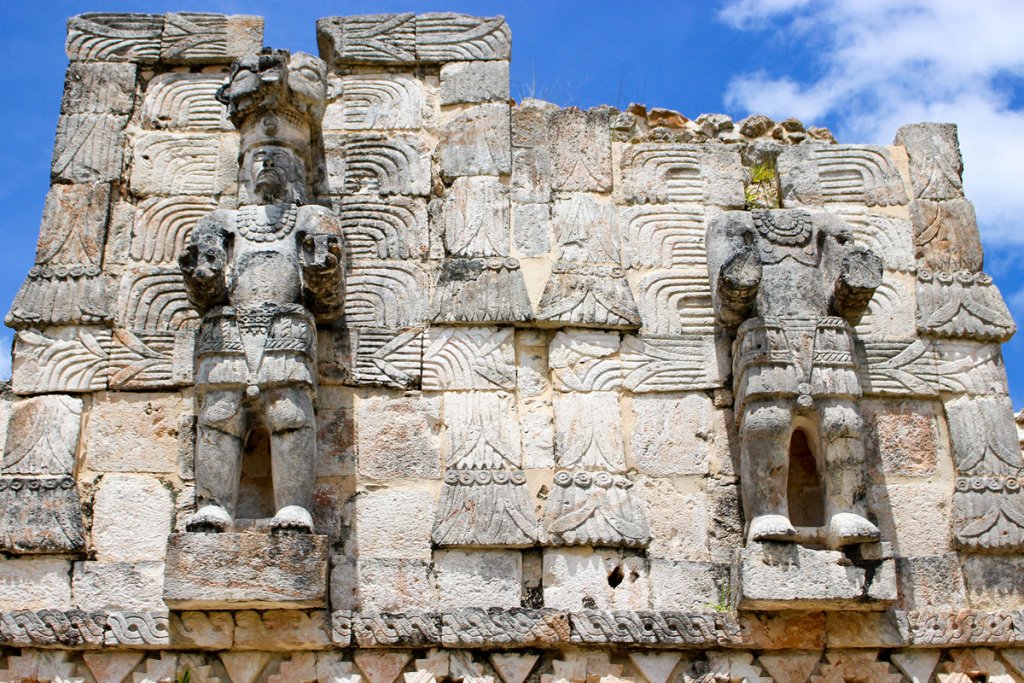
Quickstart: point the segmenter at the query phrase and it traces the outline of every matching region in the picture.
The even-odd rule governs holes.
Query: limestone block
[[[974,206],[967,199],[957,199],[939,202],[919,199],[911,203],[910,212],[913,229],[915,256],[926,266],[936,270],[955,271],[960,269],[975,271],[981,270],[983,263],[983,254]]]
[[[388,261],[367,260],[356,262],[345,276],[345,319],[348,325],[356,327],[373,327],[391,329],[406,328],[422,324],[427,316],[427,296],[429,289],[429,281],[423,268],[410,261]]]
[[[166,612],[137,611],[117,611],[107,613],[106,631],[104,635],[104,645],[111,647],[122,646],[136,648],[165,648],[170,645],[169,619]]]
[[[190,649],[208,649],[215,650],[230,649],[233,641],[234,621],[230,613],[216,612],[208,612],[185,611],[172,613],[170,617],[170,629],[172,641]]]
[[[524,472],[520,470],[490,469],[451,469],[446,473],[431,540],[438,547],[472,546],[495,547],[527,547],[536,543],[538,537],[537,524]]]
[[[917,289],[918,311],[917,330],[923,335],[948,338],[965,338],[980,341],[1008,341],[1016,330],[1016,326],[1002,296],[988,274],[959,271],[954,273],[921,269],[917,275]]]
[[[902,179],[889,151],[883,147],[867,145],[799,145],[785,147],[778,158],[777,169],[781,185],[784,204],[788,206],[810,206],[831,203],[861,204],[868,206],[898,206],[907,204],[908,200]]]
[[[171,494],[159,480],[145,475],[125,474],[112,474],[104,476],[97,486],[93,504],[92,546],[96,554],[96,559],[105,562],[135,562],[164,560],[166,548],[166,539],[172,528],[173,502]]]
[[[390,63],[407,64],[416,62],[416,50],[415,37],[416,31],[415,14],[381,14],[356,16],[326,17],[317,20],[317,39],[320,55],[330,65],[368,63]]]
[[[155,14],[91,13],[75,16],[68,20],[66,52],[70,61],[134,61],[142,63],[156,62],[160,54],[160,41],[164,23],[164,15]]]
[[[623,146],[620,162],[621,182],[616,193],[630,203],[651,204],[709,204],[725,208],[741,208],[744,204],[744,172],[738,151],[729,146],[655,143],[640,143]]]
[[[612,550],[596,550],[588,548],[546,548],[543,557],[543,582],[544,606],[566,610],[595,609],[622,610],[644,610],[650,607],[651,578],[648,564],[643,557]]]
[[[509,257],[509,204],[507,187],[495,177],[473,177],[457,178],[446,193],[437,216],[439,230],[442,234],[446,254],[450,256],[473,257]]]
[[[28,330],[18,332],[14,338],[14,358],[12,362],[11,385],[16,394],[45,393],[77,393],[102,390],[106,385],[110,357],[111,331],[94,328],[49,328],[45,333]]]
[[[47,327],[53,325],[102,324],[111,318],[111,278],[102,274],[98,265],[85,265],[77,264],[72,266],[56,265],[34,266],[17,294],[5,322],[10,326],[18,329]]]
[[[625,465],[621,414],[619,404],[619,393],[605,391],[589,393],[557,393],[554,397],[555,451],[557,467],[620,471],[625,471]]]
[[[512,201],[526,204],[531,203],[547,203],[551,201],[551,158],[550,151],[545,147],[512,148]]]
[[[235,613],[234,647],[239,650],[281,651],[286,652],[298,650],[325,650],[331,646],[329,615],[325,610],[303,611],[285,609],[277,609],[263,612],[247,611]]]
[[[558,106],[552,103],[532,98],[526,98],[512,109],[512,143],[514,147],[526,148],[546,146],[548,138],[547,117],[554,112],[559,110]]]
[[[428,227],[426,203],[423,199],[399,197],[377,198],[363,195],[343,198],[335,204],[335,211],[339,217],[347,248],[354,259],[424,259],[428,253]]]
[[[173,387],[184,387],[193,385],[194,355],[197,333],[195,329],[188,327],[178,330],[137,330],[115,329],[113,333],[109,371],[109,385],[112,390],[138,390]]]
[[[169,13],[164,15],[164,22],[160,48],[160,60],[165,63],[180,64],[229,63],[238,58],[259,52],[263,44],[263,17],[250,15],[227,15],[207,13]]]
[[[511,31],[502,16],[484,18],[452,13],[428,13],[416,15],[416,57],[418,62],[437,63],[477,60],[508,60],[511,55]]]
[[[714,316],[711,299],[711,294],[706,269],[674,269],[654,271],[641,279],[638,288],[638,306],[645,336],[688,336],[711,333],[714,328]]]
[[[621,354],[625,387],[635,394],[721,388],[731,371],[727,353],[717,344],[713,333],[698,333],[695,329],[684,335],[656,335],[646,334],[642,336],[626,335],[623,339]],[[699,319],[695,319],[693,328],[698,328],[704,323]],[[681,294],[684,298],[688,295],[684,290]]]
[[[709,521],[709,510],[703,496],[699,495],[699,485],[685,480],[639,477],[634,487],[637,503],[645,513],[651,527],[651,542],[648,549],[649,556],[653,558],[676,560],[709,560],[708,536],[713,526]]]
[[[950,462],[949,442],[941,423],[938,404],[928,401],[905,401],[897,402],[866,400],[861,405],[866,431],[865,445],[868,459],[872,466],[882,470],[875,476],[879,480],[884,476],[929,476],[935,472],[938,463]]]
[[[550,389],[549,372],[548,335],[543,331],[536,329],[519,329],[516,334],[516,363],[517,367],[516,386],[520,399],[541,399],[549,396]]]
[[[80,114],[84,113],[105,114],[130,114],[134,105],[136,79],[138,68],[135,64],[125,63],[72,63],[67,70],[61,107],[63,114]]]
[[[900,607],[909,610],[922,610],[930,608],[952,608],[964,605],[967,596],[965,592],[965,576],[956,553],[945,553],[941,555],[922,557],[897,557],[897,575],[899,579],[899,589]]]
[[[422,359],[424,336],[421,329],[401,330],[393,330],[374,328],[352,328],[350,332],[355,354],[354,380],[356,384],[375,385],[406,388],[419,384],[422,372]],[[320,352],[321,374],[324,374],[323,366],[325,353]]]
[[[437,397],[411,396],[398,396],[381,393],[358,397],[355,406],[357,469],[360,476],[378,480],[410,478],[440,478],[440,402]]]
[[[162,597],[164,577],[164,562],[99,562],[85,561],[74,563],[72,586],[75,605],[80,609],[88,611],[161,611],[166,609]]]
[[[902,126],[897,133],[893,144],[905,146],[908,156],[911,186],[917,199],[934,200],[958,199],[964,197],[962,183],[963,164],[960,152],[956,124],[918,123]]]
[[[569,642],[570,636],[569,614],[553,609],[502,609],[464,608],[443,613],[441,639],[443,645],[447,647],[506,647],[513,643],[518,647],[556,648]],[[530,661],[514,668],[519,670],[516,675],[526,676],[538,655],[503,655],[495,653],[491,655],[491,661],[505,681],[513,680],[511,666],[503,666],[502,661],[517,657]],[[483,666],[464,654],[452,652],[450,671],[456,675],[463,674],[463,680],[483,673]],[[482,683],[487,683],[492,677],[475,678]]]
[[[876,289],[868,305],[867,310],[854,328],[859,339],[874,341],[900,341],[914,339],[916,331],[916,298],[914,292],[917,280],[911,273],[884,272],[882,282]]]
[[[86,464],[90,469],[101,472],[146,472],[167,473],[177,471],[179,443],[178,427],[182,415],[187,408],[179,393],[148,394],[144,393],[108,392],[95,396],[87,424],[84,450]],[[124,426],[131,424],[133,429],[127,431]]]
[[[58,395],[48,395],[16,401],[12,404],[3,456],[3,474],[60,475],[70,475],[73,469],[79,441],[83,405],[81,399]]]
[[[142,134],[135,140],[130,189],[134,194],[144,196],[211,195],[230,192],[237,180],[238,136],[223,134],[150,132]]]
[[[523,256],[539,256],[546,253],[550,249],[548,233],[551,214],[551,208],[546,204],[520,204],[512,203],[512,238],[516,251]]]
[[[527,400],[521,402],[519,409],[520,413],[519,425],[521,430],[523,461],[525,468],[554,468],[554,435],[553,420],[550,401],[544,400]]]
[[[431,559],[430,538],[433,525],[436,500],[434,492],[426,487],[412,485],[400,488],[385,488],[361,491],[356,498],[356,512],[353,544],[359,557],[363,559],[418,559],[427,560]]]
[[[950,550],[950,501],[951,491],[948,485],[922,484],[893,484],[869,487],[869,509],[876,513],[883,539],[892,542],[896,554],[907,557],[940,555]]]
[[[418,129],[423,127],[425,120],[432,116],[423,82],[412,76],[400,74],[351,74],[342,77],[340,83],[341,96],[327,107],[322,125],[324,130],[375,130]]]
[[[357,597],[359,608],[365,612],[376,612],[395,613],[413,610],[433,611],[436,607],[437,597],[430,563],[423,560],[383,559],[359,560],[357,564],[358,578]]]
[[[707,262],[705,240],[705,207],[686,204],[660,204],[620,207],[617,219],[623,242],[623,264],[627,266],[665,268],[705,266]]]
[[[629,478],[604,472],[570,471],[563,470],[555,473],[548,503],[545,509],[544,526],[551,546],[647,547],[651,538],[649,527],[632,491],[633,483]]]
[[[82,508],[75,480],[70,477],[0,477],[0,549],[12,553],[70,553],[84,550],[85,542],[82,520]]]
[[[385,135],[378,133],[328,133],[323,136],[326,156],[329,186],[333,195],[367,193],[387,196],[396,195],[428,196],[430,192],[430,161],[425,141],[417,136],[406,134]]]
[[[632,403],[634,419],[631,442],[632,463],[640,472],[654,476],[667,476],[683,474],[708,474],[710,458],[728,457],[729,446],[727,428],[723,412],[715,409],[712,401],[705,393],[684,394],[648,394],[635,397]]]
[[[572,330],[557,332],[550,343],[549,362],[554,390],[567,392],[612,391],[622,387],[622,370],[618,355],[620,340],[619,334],[613,332]]]
[[[179,197],[156,197],[140,201],[134,213],[134,220],[131,225],[130,257],[134,261],[157,265],[176,265],[178,255],[183,251],[187,239],[195,223],[202,217],[216,208],[216,202],[210,197]]]
[[[753,543],[738,552],[739,608],[744,609],[758,609],[767,610],[800,608],[830,610],[842,609],[861,610],[884,610],[897,599],[894,561],[890,559],[868,562],[861,566],[854,565],[839,551],[814,550],[792,543]]]
[[[509,99],[509,63],[505,61],[472,61],[470,62],[455,62],[442,65],[440,73],[440,101],[441,105],[499,101],[503,101]]]
[[[355,432],[353,420],[354,412],[352,392],[345,388],[321,386],[318,390],[317,431],[317,450],[318,460],[316,470],[318,477],[334,477],[349,476],[355,473]]]
[[[967,597],[971,606],[980,609],[1000,610],[1005,609],[1019,609],[1024,601],[1022,587],[1024,583],[1024,560],[1019,557],[972,555],[963,558],[962,565]]]
[[[571,326],[606,328],[637,328],[640,324],[640,316],[624,271],[617,266],[556,262],[551,268],[551,276],[544,288],[538,307],[537,319]]]
[[[688,612],[726,611],[733,608],[734,592],[730,584],[729,567],[725,565],[702,562],[679,562],[667,560],[653,559],[650,563],[650,576],[652,607],[656,610],[672,610]]]
[[[514,390],[516,381],[516,371],[512,328],[471,328],[433,327],[426,333],[425,348],[423,358],[423,390],[471,390],[475,389],[498,390]]]
[[[843,220],[852,231],[855,243],[869,248],[881,258],[886,270],[904,272],[912,271],[916,265],[915,254],[915,229],[907,219],[875,213],[869,208],[846,205],[835,205],[828,208]]]
[[[327,564],[327,537],[309,534],[287,535],[244,533],[187,533],[171,535],[168,540],[163,600],[176,609],[278,609],[326,606]]]
[[[174,332],[198,328],[199,318],[195,307],[189,302],[182,273],[177,266],[145,267],[141,266],[125,271],[121,276],[115,320],[117,326],[127,330]],[[122,343],[132,344],[131,340],[123,339]]]
[[[511,172],[510,125],[510,106],[505,103],[488,103],[469,108],[460,113],[442,127],[437,151],[440,171],[445,179],[463,176],[491,176],[506,175]]]
[[[551,152],[552,173],[551,180],[552,189],[563,191],[606,192],[612,189],[611,148],[609,125],[609,110],[600,108],[583,111],[576,108],[552,110],[547,116],[547,134]]]
[[[431,306],[431,318],[436,322],[456,322],[511,323],[532,321],[533,316],[524,278],[518,259],[493,257],[488,259],[454,258],[445,259],[440,270]]]
[[[73,608],[71,585],[71,562],[65,560],[55,559],[31,558],[33,559],[9,559],[2,562],[3,570],[0,574],[0,611],[53,609],[62,610],[69,610]]]
[[[439,593],[439,604],[442,608],[463,607],[519,607],[521,603],[522,583],[522,565],[520,553],[515,551],[493,550],[477,550],[471,551],[448,550],[435,552],[434,565]]]
[[[223,83],[223,76],[216,74],[190,73],[173,73],[158,74],[148,83],[141,109],[141,122],[144,127],[153,130],[234,130],[226,115],[226,110],[215,98],[216,92]]]
[[[445,463],[448,468],[475,469],[518,468],[522,466],[518,428],[513,396],[505,392],[475,392],[459,393],[449,392],[443,395],[446,452]]]
[[[593,262],[620,264],[620,238],[613,205],[588,194],[574,193],[564,198],[557,198],[552,205],[551,227],[557,248],[558,260],[586,263]]]
[[[129,117],[122,115],[84,113],[86,114],[65,114],[59,119],[55,145],[52,159],[51,174],[53,178],[72,183],[97,183],[113,181],[120,179],[125,140],[124,130]]]

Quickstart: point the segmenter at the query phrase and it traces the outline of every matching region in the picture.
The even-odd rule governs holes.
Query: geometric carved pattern
[[[28,474],[32,475],[57,474],[70,475],[73,469],[79,440],[80,424],[83,407],[81,399],[59,395],[48,395],[21,400],[13,404],[6,443],[3,453],[3,474]]]
[[[345,287],[345,319],[349,326],[387,328],[394,329],[406,327],[422,322],[425,309],[425,297],[429,287],[423,270],[413,263],[396,262],[363,261],[353,265],[346,278]]]
[[[214,97],[224,78],[214,74],[195,74],[169,73],[156,76],[148,83],[141,113],[143,125],[150,129],[182,130],[195,129],[230,130],[230,125],[226,121],[223,108]]]
[[[382,75],[356,74],[343,77],[341,83],[341,96],[337,104],[328,109],[327,117],[331,117],[333,107],[340,107],[340,121],[332,119],[324,124],[325,128],[348,130],[376,130],[417,129],[422,126],[422,112],[425,105],[423,87],[419,80],[403,75]]]
[[[137,194],[167,196],[190,195],[210,195],[222,190],[220,175],[222,164],[227,165],[234,155],[226,147],[224,139],[214,134],[147,133],[135,139],[131,190]]]
[[[178,268],[160,268],[156,269],[130,271],[124,275],[120,287],[117,320],[118,326],[134,330],[163,331],[174,331],[192,329],[199,325],[198,315],[188,300],[182,275]]]
[[[79,327],[45,334],[30,330],[20,331],[15,339],[14,390],[18,394],[55,392],[70,393],[98,391],[106,388],[111,334],[110,330]]]
[[[425,203],[421,200],[402,197],[377,198],[371,195],[356,195],[343,198],[337,206],[337,210],[347,249],[353,258],[402,259],[420,259],[427,255],[427,219]]]
[[[216,202],[202,197],[175,197],[171,198],[154,198],[145,200],[139,203],[133,231],[130,254],[134,260],[154,264],[173,264],[182,251],[192,228],[200,217],[207,214],[216,207]]]
[[[159,56],[163,19],[163,15],[96,13],[77,16],[69,20],[66,51],[71,61],[118,61],[122,60],[153,61]]]
[[[955,273],[937,272],[922,269],[918,273],[918,331],[923,335],[954,338],[962,337],[984,341],[1007,342],[1017,329],[1001,295],[987,274],[959,271]]]
[[[423,363],[423,389],[430,390],[506,389],[510,391],[515,389],[515,367],[512,340],[513,332],[512,328],[433,328],[428,331]]]
[[[81,506],[74,478],[66,477],[22,478],[0,477],[0,550],[16,553],[51,553],[74,552],[84,549],[84,534],[81,515]]]
[[[625,387],[635,393],[697,390],[722,387],[729,373],[728,364],[723,364],[720,372],[715,337],[708,334],[687,334],[682,336],[659,337],[650,335],[625,337],[621,353]]]
[[[623,191],[628,200],[638,203],[701,203],[704,198],[704,182],[702,178],[700,147],[693,145],[635,144],[629,146],[623,155],[621,163]]]
[[[624,477],[603,472],[592,473],[559,471],[555,476],[551,494],[545,510],[544,525],[549,537],[549,544],[572,546],[576,545],[645,547],[651,539],[646,520],[630,494],[632,483]]]
[[[483,18],[451,13],[417,15],[416,20],[416,59],[421,62],[443,62],[477,60],[494,60],[509,59],[511,51],[511,36],[509,28],[502,17]]]
[[[625,266],[630,267],[644,267],[667,268],[706,265],[704,212],[702,207],[659,205],[655,206],[635,206],[621,209],[620,218],[625,246]]]
[[[349,134],[342,136],[344,164],[344,192],[350,194],[368,192],[383,195],[428,195],[430,188],[430,163],[421,139],[409,135],[389,137],[378,134]]]
[[[644,332],[657,335],[708,334],[714,331],[714,313],[711,301],[711,292],[707,275],[689,271],[657,271],[642,279],[639,286],[640,293],[639,302]]]

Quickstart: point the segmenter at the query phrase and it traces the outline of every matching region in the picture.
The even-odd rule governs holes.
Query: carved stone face
[[[288,85],[292,91],[315,102],[323,102],[326,97],[326,64],[321,60],[306,53],[299,52],[291,56],[288,67]]]
[[[304,177],[303,162],[295,152],[288,147],[268,144],[254,147],[246,151],[243,161],[243,180],[251,198],[261,204],[277,203],[285,200],[294,202],[304,194]]]

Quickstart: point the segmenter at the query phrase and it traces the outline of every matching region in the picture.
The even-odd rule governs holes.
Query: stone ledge
[[[315,648],[417,648],[436,646],[489,649],[533,648],[556,649],[578,644],[605,646],[631,645],[653,649],[706,649],[710,647],[769,649],[821,649],[824,645],[770,636],[776,630],[792,631],[801,617],[821,619],[822,613],[717,613],[691,614],[678,612],[589,610],[578,612],[520,608],[512,609],[467,609],[436,613],[379,614],[338,611],[330,615],[321,610],[250,612],[96,612],[48,610],[0,612],[0,646],[81,649],[180,649],[227,650],[237,646],[232,633],[253,630],[254,619],[290,649],[311,649],[310,629],[332,618],[331,642],[315,643]],[[988,611],[895,611],[857,614],[858,619],[871,617],[859,627],[850,624],[850,638],[834,647],[952,647],[1003,646],[1024,643],[1024,609]]]

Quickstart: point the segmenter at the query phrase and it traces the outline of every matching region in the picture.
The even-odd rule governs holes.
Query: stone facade
[[[904,126],[891,147],[837,144],[828,131],[754,115],[741,121],[643,107],[579,109],[509,99],[510,30],[503,19],[438,13],[328,17],[316,23],[320,57],[264,49],[257,16],[84,14],[68,21],[68,72],[36,260],[5,321],[16,330],[12,386],[0,398],[0,681],[157,681],[409,683],[571,683],[1024,681],[1024,464],[999,350],[1016,326],[985,272],[973,208],[963,194],[956,128],[945,123]],[[259,183],[266,167],[285,169],[281,188]]]

